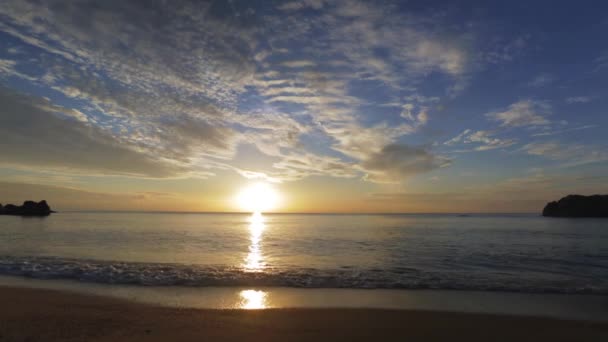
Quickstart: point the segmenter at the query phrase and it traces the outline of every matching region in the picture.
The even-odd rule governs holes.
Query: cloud
[[[234,101],[234,94],[254,73],[251,44],[254,24],[245,25],[243,21],[236,23],[228,16],[218,14],[213,4],[183,2],[157,11],[143,4],[113,0],[105,1],[101,7],[93,1],[70,2],[54,1],[35,3],[9,0],[0,10],[6,20],[0,29],[30,44],[73,63],[86,65],[94,70],[101,71],[115,81],[136,89],[152,91],[161,85],[168,89],[176,89],[182,93],[203,94],[211,100],[218,102]],[[73,20],[84,17],[88,20]],[[174,20],[179,16],[179,24]]]
[[[342,103],[346,100],[338,97],[324,96],[277,96],[273,97],[269,100],[270,103],[275,102],[283,102],[301,104],[325,104]]]
[[[565,129],[546,131],[537,133],[530,135],[533,137],[544,136],[548,136],[569,132],[583,130],[588,129],[595,128],[598,126],[596,125],[584,125],[582,126],[581,126]]]
[[[370,193],[369,200],[373,202],[380,202],[383,208],[390,208],[394,211],[401,212],[441,212],[445,213],[466,212],[487,212],[491,213],[502,212],[508,213],[521,212],[533,212],[538,214],[547,202],[571,193],[592,194],[605,191],[608,177],[604,176],[572,175],[546,175],[539,169],[531,173],[512,177],[487,184],[468,185],[451,189],[447,191],[427,192],[398,192]]]
[[[454,145],[458,143],[471,144],[480,144],[473,149],[476,151],[483,151],[495,149],[500,148],[505,148],[514,145],[517,141],[514,139],[501,139],[494,137],[494,132],[482,130],[473,132],[471,129],[467,129],[455,137],[445,142],[444,141],[444,145]]]
[[[429,108],[422,106],[417,106],[411,103],[407,103],[402,106],[402,110],[400,114],[401,117],[404,118],[413,123],[412,128],[416,129],[427,124],[429,119],[428,112]],[[414,111],[417,107],[418,111],[416,114]]]
[[[57,108],[49,111],[50,105],[47,100],[17,94],[4,88],[0,88],[0,102],[4,103],[0,111],[0,147],[1,163],[5,165],[19,165],[37,168],[49,168],[78,171],[87,171],[104,174],[113,174],[134,175],[148,177],[166,177],[175,176],[185,171],[184,166],[164,160],[156,156],[138,152],[135,146],[130,146],[116,139],[110,134],[80,121],[60,117],[56,114]]]
[[[608,154],[605,147],[581,144],[576,143],[564,144],[554,141],[550,141],[546,142],[532,142],[522,147],[522,150],[531,155],[540,156],[549,159],[561,162],[561,166],[564,167],[576,166],[590,163],[603,162],[608,161]]]
[[[0,78],[17,77],[29,81],[37,81],[37,78],[21,72],[17,70],[17,65],[18,65],[17,61],[13,60],[4,59],[0,59]]]
[[[446,145],[453,145],[462,141],[472,130],[470,129],[465,129],[464,131],[453,138],[443,143]]]
[[[200,208],[200,204],[191,199],[187,199],[182,196],[174,196],[170,193],[150,191],[130,193],[118,192],[120,193],[90,191],[73,186],[62,186],[41,184],[32,182],[8,182],[0,181],[0,191],[7,202],[1,204],[12,203],[16,204],[28,200],[47,200],[53,210],[62,211],[67,210],[141,210],[143,206],[149,210],[172,211],[196,210]],[[32,193],[36,196],[32,199]]]
[[[2,59],[0,59],[0,74],[11,74],[13,71],[16,64],[16,62],[12,60]]]
[[[289,95],[293,94],[302,95],[313,95],[315,90],[305,87],[301,87],[285,86],[283,87],[274,87],[261,90],[261,93],[266,96],[271,97],[279,95]]]
[[[418,25],[418,18],[398,15],[390,12],[390,8],[372,7],[361,2],[343,2],[335,10],[340,14],[346,12],[358,18],[355,22],[350,19],[337,19],[340,23],[331,32],[331,37],[335,39],[342,38],[333,48],[337,52],[345,56],[350,64],[361,69],[362,72],[376,73],[378,78],[390,84],[402,82],[394,77],[399,77],[395,71],[400,69],[402,75],[407,74],[411,76],[428,74],[434,71],[442,72],[454,76],[460,76],[465,72],[470,59],[464,43],[455,37],[448,39],[449,34],[434,34]],[[379,58],[369,52],[379,48],[390,51],[389,58]]]
[[[547,201],[553,197],[540,198],[537,196],[530,196],[530,192],[518,194],[520,196],[511,196],[507,199],[500,191],[483,193],[469,190],[470,191],[452,192],[408,192],[374,193],[369,196],[369,201],[373,203],[377,203],[381,205],[381,210],[393,212],[430,213],[493,213],[502,212],[506,213],[521,212],[538,212]]]
[[[601,55],[594,60],[595,66],[596,64],[595,71],[598,71],[603,68],[608,67],[608,51],[604,51]]]
[[[554,159],[560,159],[564,156],[563,152],[560,148],[559,144],[555,142],[546,142],[544,143],[532,143],[525,145],[522,149],[526,151],[528,154],[535,155],[545,156]]]
[[[546,102],[531,100],[522,100],[512,104],[506,109],[507,110],[488,113],[485,116],[495,121],[501,122],[501,127],[529,127],[550,125],[550,121],[544,117],[550,114],[550,107]]]
[[[482,144],[474,149],[480,151],[490,150],[498,148],[503,148],[511,146],[517,142],[513,139],[500,139],[492,137],[493,133],[488,131],[479,131],[472,133],[464,139],[464,142],[469,143],[478,143]]]
[[[499,194],[508,200],[520,198],[534,198],[541,199],[544,201],[536,207],[538,213],[548,200],[554,200],[568,194],[574,193],[591,195],[600,192],[606,188],[606,176],[590,176],[583,173],[575,175],[565,175],[545,174],[541,168],[522,176],[518,176],[506,179],[489,188],[483,189],[487,194]]]
[[[306,8],[321,9],[327,1],[325,0],[302,0],[298,1],[294,1],[288,2],[282,4],[277,8],[284,11],[294,11],[304,9]]]
[[[399,182],[409,177],[414,175],[431,171],[435,169],[450,166],[451,160],[431,153],[426,148],[401,144],[391,144],[386,146],[376,153],[370,155],[362,164],[363,169],[367,172],[366,179],[371,181],[380,182]]]
[[[568,97],[565,99],[566,103],[570,104],[583,103],[587,103],[592,101],[593,99],[593,97],[589,96],[576,96],[574,97]]]
[[[409,124],[403,124],[391,127],[385,124],[381,124],[373,127],[362,127],[357,124],[347,125],[338,124],[334,125],[326,125],[323,130],[337,142],[333,145],[333,149],[347,156],[361,160],[368,159],[370,155],[377,153],[384,147],[393,143],[398,137],[415,131],[415,128]]]
[[[513,61],[516,58],[523,55],[530,39],[530,35],[528,34],[508,39],[509,40],[499,37],[498,36],[493,46],[486,51],[482,52],[482,56],[483,60],[494,64]]]
[[[232,129],[216,124],[211,124],[203,120],[185,116],[172,119],[160,126],[158,136],[160,143],[164,151],[163,155],[167,156],[171,154],[185,158],[194,157],[198,154],[207,154],[218,157],[221,156],[229,156],[233,151],[236,140],[235,133]]]
[[[360,173],[352,163],[345,162],[338,158],[323,156],[319,156],[310,153],[298,154],[292,154],[287,156],[272,166],[280,171],[275,175],[284,179],[295,180],[304,178],[310,175],[330,175],[334,177],[351,178],[358,176]]]
[[[319,172],[336,176],[351,176],[355,173],[368,173],[369,160],[378,161],[384,149],[387,154],[400,137],[416,133],[433,118],[432,105],[440,101],[440,96],[419,93],[415,86],[431,75],[438,75],[446,92],[465,88],[472,59],[470,33],[463,30],[441,30],[441,16],[411,14],[396,10],[392,4],[379,4],[350,0],[330,1],[306,1],[282,3],[277,7],[283,11],[279,18],[268,18],[267,26],[282,34],[268,36],[268,44],[274,47],[263,57],[266,63],[262,65],[254,83],[258,93],[266,97],[266,103],[279,110],[289,111],[297,107],[302,118],[312,123],[309,132],[314,132],[315,139],[322,138],[330,149],[339,153],[338,165],[328,156],[315,156],[324,159],[314,161],[321,168],[311,167],[309,161],[292,158],[294,154],[268,150],[284,159],[274,165],[282,170],[278,173],[265,172],[266,175],[296,177],[306,173],[315,174]],[[383,121],[383,113],[375,113],[386,107],[372,103],[361,92],[361,84],[370,85],[394,99],[401,108],[401,122]],[[375,177],[369,176],[368,180],[379,180],[386,172],[373,169]],[[302,59],[302,56],[315,56],[314,60]]]
[[[537,76],[532,80],[528,83],[528,86],[533,87],[543,87],[552,83],[556,81],[557,80],[556,76],[553,75],[548,73],[542,73]]]
[[[0,10],[5,19],[0,26],[0,30],[38,48],[36,56],[32,58],[35,68],[30,67],[26,58],[20,63],[32,70],[44,69],[46,74],[33,76],[29,80],[86,104],[82,108],[60,111],[81,121],[89,120],[92,125],[120,136],[120,140],[141,149],[183,162],[205,154],[224,158],[232,152],[235,142],[231,126],[239,118],[232,109],[242,88],[252,77],[255,67],[252,58],[252,24],[243,19],[236,23],[228,13],[223,14],[211,3],[183,2],[157,11],[146,5],[110,0],[99,6],[93,1],[66,3],[55,1],[40,3],[9,1]],[[87,16],[89,20],[73,20]]]
[[[386,146],[394,143],[401,136],[414,133],[428,122],[433,115],[429,105],[441,101],[438,96],[422,96],[412,86],[431,74],[436,73],[446,77],[449,82],[461,83],[468,71],[471,58],[465,38],[454,32],[437,30],[435,19],[423,18],[397,11],[390,4],[374,4],[350,0],[341,0],[333,2],[292,2],[280,5],[280,9],[287,12],[279,18],[272,18],[268,25],[283,34],[269,37],[269,43],[273,46],[272,57],[280,61],[279,68],[270,63],[264,67],[264,75],[257,83],[259,93],[269,97],[266,101],[281,108],[298,105],[315,126],[315,130],[326,136],[330,142],[330,148],[357,162],[360,168],[363,162]],[[403,99],[400,115],[407,121],[396,125],[377,120],[374,111],[376,106],[359,94],[351,96],[350,91],[363,83],[374,85],[374,92],[380,87],[395,99]],[[303,56],[315,56],[314,60],[302,59]],[[310,11],[322,8],[322,12]]]
[[[429,40],[423,40],[418,43],[415,49],[408,53],[411,59],[413,66],[417,69],[426,72],[434,68],[438,68],[446,73],[457,76],[462,74],[465,70],[467,59],[466,51],[455,46],[451,46],[445,42]]]
[[[316,63],[306,60],[297,60],[295,61],[287,61],[282,63],[282,65],[283,65],[290,68],[295,68],[312,67],[316,66]]]
[[[440,98],[436,96],[426,96],[416,93],[415,94],[404,96],[404,101],[408,102],[412,102],[422,104],[429,104],[436,103],[440,101]]]
[[[353,178],[361,175],[361,171],[357,168],[355,164],[342,161],[340,158],[324,156],[320,156],[306,152],[300,152],[296,153],[280,154],[280,160],[271,163],[271,166],[262,171],[255,171],[245,167],[236,167],[232,169],[242,176],[249,179],[261,179],[272,182],[296,181],[311,176],[328,176],[344,178]]]

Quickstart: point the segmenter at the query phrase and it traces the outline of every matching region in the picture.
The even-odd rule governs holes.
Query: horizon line
[[[540,216],[540,212],[532,211],[523,211],[519,212],[261,212],[261,214],[270,215],[429,215],[433,214],[446,215],[474,215],[487,214],[485,215],[496,214],[510,215],[519,214],[533,214],[538,213]],[[166,211],[162,210],[158,211],[152,210],[57,210],[57,213],[136,213],[179,214],[215,214],[238,215],[249,215],[255,213],[248,211]]]

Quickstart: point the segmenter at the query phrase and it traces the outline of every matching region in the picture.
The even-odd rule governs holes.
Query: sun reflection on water
[[[259,290],[244,290],[239,293],[241,299],[240,306],[243,309],[263,309],[267,307],[266,302],[267,293],[263,291]]]
[[[249,223],[250,239],[249,252],[244,261],[244,266],[245,270],[250,271],[261,271],[264,269],[265,265],[260,245],[262,237],[262,234],[265,228],[264,222],[264,218],[259,212],[255,212],[249,219],[250,225]]]

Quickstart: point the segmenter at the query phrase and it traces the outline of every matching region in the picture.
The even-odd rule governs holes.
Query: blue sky
[[[473,1],[465,2],[318,0],[290,1],[138,1],[6,1],[0,9],[0,95],[4,102],[0,114],[0,172],[6,192],[19,199],[25,196],[23,183],[49,196],[63,191],[78,199],[89,198],[93,209],[96,198],[123,198],[128,208],[157,209],[180,198],[190,210],[231,210],[225,200],[237,185],[255,181],[272,182],[293,198],[285,211],[535,211],[545,201],[570,193],[606,192],[608,159],[605,136],[608,81],[607,5],[600,1]],[[79,200],[63,200],[65,208],[80,208]]]

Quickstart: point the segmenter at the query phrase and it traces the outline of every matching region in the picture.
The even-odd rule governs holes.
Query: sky
[[[282,199],[274,211],[293,212],[540,212],[546,202],[570,194],[608,193],[608,140],[604,131],[608,122],[608,5],[603,1],[381,1],[336,0],[268,1],[64,1],[3,0],[0,12],[0,203],[45,199],[57,210],[240,211],[234,194],[251,184],[262,182],[275,188]]]

